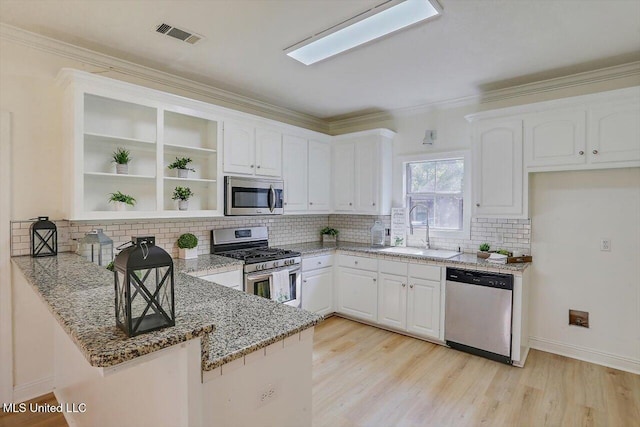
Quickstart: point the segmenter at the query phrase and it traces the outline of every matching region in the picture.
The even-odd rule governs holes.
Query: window
[[[418,161],[405,163],[406,168],[405,172],[406,180],[405,184],[407,208],[412,211],[409,219],[414,226],[424,225],[427,220],[430,228],[434,230],[449,231],[464,231],[466,216],[464,210],[465,157]]]

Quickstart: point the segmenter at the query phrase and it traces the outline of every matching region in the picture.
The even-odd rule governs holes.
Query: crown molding
[[[141,65],[64,42],[0,22],[0,38],[32,48],[114,72],[141,79],[205,97],[212,100],[215,104],[272,119],[324,133],[328,133],[329,129],[328,122],[317,117],[274,105],[172,74]]]
[[[640,61],[629,63],[570,75],[496,90],[488,91],[483,94],[464,97],[451,100],[439,101],[431,103],[350,117],[337,118],[333,120],[328,120],[331,134],[335,135],[347,130],[364,126],[378,126],[381,122],[393,120],[397,116],[423,114],[439,109],[448,109],[474,105],[486,104],[499,101],[544,93],[574,87],[588,85],[606,81],[632,77],[640,77]]]

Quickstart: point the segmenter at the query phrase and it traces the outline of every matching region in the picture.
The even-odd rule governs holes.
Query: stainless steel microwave
[[[231,216],[238,215],[274,215],[283,214],[283,191],[284,185],[283,180],[226,176],[224,178],[224,196],[225,202],[224,211],[225,215]]]

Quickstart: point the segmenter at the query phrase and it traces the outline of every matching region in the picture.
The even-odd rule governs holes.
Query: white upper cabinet
[[[334,138],[333,155],[333,191],[334,211],[361,214],[386,215],[390,213],[391,203],[391,191],[392,143],[395,133],[386,129],[373,130],[342,135]]]
[[[591,162],[596,164],[609,163],[619,163],[623,165],[627,162],[640,160],[640,97],[636,96],[615,101],[600,103],[591,107],[589,111],[589,158]]]
[[[479,216],[495,216],[500,215],[516,217],[524,215],[523,201],[522,120],[514,119],[482,120],[475,124],[473,146],[473,173],[474,215]]]
[[[256,175],[275,177],[280,177],[282,174],[282,134],[275,130],[256,128],[256,171]]]
[[[227,121],[224,124],[223,138],[224,142],[224,171],[230,173],[253,174],[255,169],[255,132],[252,126]]]
[[[224,122],[224,173],[239,174],[274,177],[280,177],[282,173],[282,134],[274,130],[257,128],[249,124],[228,121]]]
[[[331,146],[327,143],[314,140],[309,140],[308,145],[308,189],[309,211],[318,212],[329,212],[331,208]]]
[[[524,123],[524,138],[525,164],[529,167],[536,166],[567,165],[584,164],[586,160],[586,113],[585,109],[565,111],[549,111],[526,117]]]
[[[295,136],[283,135],[283,169],[284,191],[284,214],[294,212],[303,212],[307,210],[308,202],[308,168],[307,164],[308,154],[307,139]]]
[[[333,160],[332,164],[333,174],[333,196],[334,210],[338,212],[352,212],[355,208],[355,171],[355,145],[352,141],[334,145],[333,150]]]

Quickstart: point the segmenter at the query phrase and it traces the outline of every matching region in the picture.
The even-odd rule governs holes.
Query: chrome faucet
[[[421,204],[416,204],[411,208],[409,212],[410,234],[413,235],[413,223],[411,220],[411,215],[414,209],[418,207],[422,207],[426,209],[427,213],[427,217],[425,222],[426,228],[426,241],[424,241],[426,249],[430,249],[429,227],[428,222],[428,216],[429,212],[428,210],[428,206]]]

